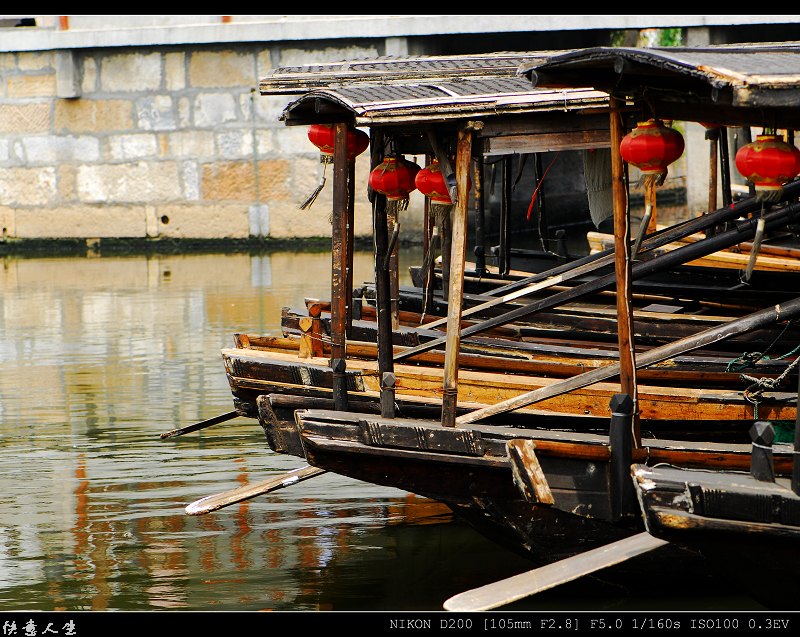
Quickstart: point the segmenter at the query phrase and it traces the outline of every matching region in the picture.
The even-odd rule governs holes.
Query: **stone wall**
[[[257,81],[276,66],[382,55],[376,48],[352,46],[304,49],[295,44],[238,44],[219,46],[114,48],[0,53],[0,224],[4,240],[84,238],[158,239],[163,238],[220,239],[329,237],[332,184],[330,167],[325,189],[311,208],[302,212],[298,206],[315,188],[323,172],[317,149],[307,140],[305,127],[286,127],[278,118],[292,98],[260,96]],[[368,152],[357,159],[356,236],[371,236],[371,215],[365,195],[369,165]],[[421,202],[407,214],[421,225]]]

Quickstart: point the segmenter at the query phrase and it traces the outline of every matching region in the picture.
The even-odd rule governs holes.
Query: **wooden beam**
[[[444,370],[442,414],[442,426],[455,427],[457,395],[458,359],[460,344],[460,332],[466,251],[468,204],[468,187],[471,162],[472,138],[472,130],[468,128],[459,131],[456,158],[456,177],[458,192],[458,198],[454,209],[450,268],[450,296],[448,304],[448,313],[446,347]]]
[[[388,269],[384,266],[387,260],[389,245],[387,218],[387,203],[385,195],[372,191],[373,232],[374,236],[374,265],[376,292],[378,366],[379,378],[390,378],[394,369],[392,339],[391,281]],[[383,161],[385,140],[382,132],[373,129],[371,143],[371,163],[373,169]],[[382,383],[380,394],[381,414],[385,417],[394,417],[394,385],[386,385]]]
[[[616,294],[618,329],[618,338],[621,393],[629,395],[633,401],[634,427],[634,438],[636,447],[640,446],[640,434],[638,430],[638,399],[636,385],[634,339],[632,331],[633,319],[631,291],[631,239],[627,192],[624,176],[624,166],[620,151],[620,144],[623,137],[622,116],[620,110],[620,101],[616,98],[610,96],[610,122],[613,205]]]
[[[340,410],[347,410],[346,349],[346,335],[348,310],[347,303],[348,238],[348,183],[347,124],[341,122],[334,125],[335,131],[333,174],[332,242],[331,315],[331,366],[334,371],[333,385],[336,408]]]

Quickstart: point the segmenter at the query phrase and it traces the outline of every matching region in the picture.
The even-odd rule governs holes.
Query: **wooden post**
[[[391,320],[393,330],[398,329],[400,325],[399,320],[399,279],[398,256],[398,241],[393,241],[390,246],[390,251],[388,257],[388,266],[390,281],[390,292]],[[399,230],[397,210],[394,206],[387,206],[387,225],[390,236],[393,236],[394,232]]]
[[[472,147],[472,129],[459,130],[456,159],[456,175],[458,194],[453,213],[452,247],[450,263],[450,269],[448,311],[442,409],[442,426],[455,427],[457,396],[458,356],[460,345],[460,334],[465,264],[468,203],[468,185]]]
[[[333,379],[333,397],[335,410],[346,411],[348,407],[346,375],[346,338],[348,310],[347,305],[348,296],[347,289],[348,249],[347,241],[348,231],[348,188],[347,123],[336,123],[335,128],[335,138],[333,172],[332,247],[331,330],[331,358],[330,365],[334,372]]]
[[[315,357],[320,357],[324,356],[324,349],[322,333],[322,319],[321,321],[322,305],[319,303],[313,303],[308,306],[308,313],[312,320],[310,332],[311,355]]]
[[[349,337],[352,331],[353,309],[353,270],[354,248],[354,217],[355,195],[355,158],[348,163],[347,197],[346,220],[347,225],[346,240],[346,277],[345,288],[347,313],[346,322],[346,333]]]
[[[720,172],[721,174],[722,198],[723,207],[728,207],[733,203],[732,196],[730,170],[729,151],[730,153],[727,128],[722,125],[719,129]]]
[[[708,210],[712,211],[717,209],[718,162],[717,158],[718,154],[719,136],[720,136],[718,127],[706,131],[706,136],[710,143],[708,199]]]
[[[375,272],[377,326],[378,370],[381,380],[381,416],[389,418],[394,417],[394,383],[385,383],[393,374],[394,369],[392,335],[391,290],[389,272],[385,266],[389,246],[386,203],[385,195],[372,191],[372,200]],[[384,136],[381,132],[373,130],[371,144],[371,165],[373,169],[383,161]]]
[[[627,194],[624,181],[624,168],[619,146],[623,136],[622,117],[618,98],[610,97],[610,126],[614,216],[614,234],[616,289],[616,300],[618,324],[618,346],[620,358],[620,378],[621,392],[630,396],[633,402],[634,423],[633,427],[634,445],[640,447],[640,434],[638,412],[638,395],[636,381],[634,343],[632,328],[633,321],[631,279],[630,217],[627,208]]]
[[[758,421],[751,427],[750,432],[752,443],[752,455],[750,472],[753,478],[758,481],[769,482],[774,482],[775,478],[774,469],[772,445],[775,437],[773,425],[767,421]]]
[[[474,248],[475,260],[475,267],[476,275],[480,277],[486,273],[485,256],[485,204],[483,194],[483,159],[481,155],[474,161],[473,182],[473,191],[475,210],[475,244]]]
[[[499,274],[504,276],[509,273],[511,265],[511,257],[510,253],[511,247],[510,216],[511,191],[511,156],[505,156],[502,161],[502,185],[501,208],[499,246],[500,253],[499,258]]]
[[[423,289],[427,291],[432,288],[435,288],[434,265],[434,260],[432,256],[428,259],[428,256],[433,248],[433,229],[435,225],[431,213],[431,206],[429,197],[424,197],[423,222],[424,231],[423,236],[423,249],[424,261],[428,266],[423,273]],[[423,312],[426,313],[432,310],[433,305],[432,301],[433,293],[425,294],[423,301]],[[426,155],[426,168],[430,163],[430,157]]]
[[[610,424],[609,435],[611,448],[610,487],[610,499],[612,514],[615,521],[619,521],[623,517],[630,516],[636,512],[636,496],[631,475],[632,453],[632,438],[630,434],[633,420],[633,402],[630,396],[626,394],[615,394],[610,401],[610,405],[612,413]]]

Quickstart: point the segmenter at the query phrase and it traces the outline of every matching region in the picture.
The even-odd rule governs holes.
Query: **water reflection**
[[[196,499],[297,467],[299,460],[270,452],[255,421],[240,418],[196,433],[163,441],[158,434],[230,411],[232,403],[219,352],[237,331],[278,335],[282,306],[301,308],[305,297],[329,297],[330,254],[286,253],[80,258],[4,258],[0,272],[0,601],[0,610],[438,610],[449,595],[528,569],[526,563],[494,546],[454,519],[446,507],[405,493],[326,474],[274,494],[199,517],[186,516],[184,506]],[[355,259],[355,281],[372,280],[370,255],[360,252]],[[590,604],[604,604],[594,590]]]
[[[159,433],[229,411],[232,404],[219,353],[237,331],[279,334],[281,307],[301,307],[304,298],[329,296],[330,254],[288,253],[84,258],[6,258],[0,271],[0,444],[0,609],[61,610],[130,610],[145,609],[296,610],[338,607],[334,565],[373,553],[392,555],[392,536],[383,531],[428,522],[444,527],[457,527],[447,509],[397,490],[381,488],[326,474],[296,488],[197,518],[185,515],[184,506],[195,499],[296,467],[299,460],[270,453],[255,422],[241,418],[192,435],[161,441]],[[369,608],[390,608],[400,603],[379,588],[367,595],[359,594],[351,603]],[[355,260],[355,281],[372,279],[369,254],[360,253]],[[430,590],[425,608],[440,608],[442,592]],[[378,580],[394,578],[381,562]],[[360,571],[342,577],[365,577]]]

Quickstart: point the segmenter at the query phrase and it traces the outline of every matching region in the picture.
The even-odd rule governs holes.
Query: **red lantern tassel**
[[[303,203],[299,207],[300,210],[305,210],[313,205],[313,204],[324,187],[326,180],[325,174],[327,166],[329,162],[322,161],[323,166],[323,170],[321,179],[318,185],[315,189]]]

